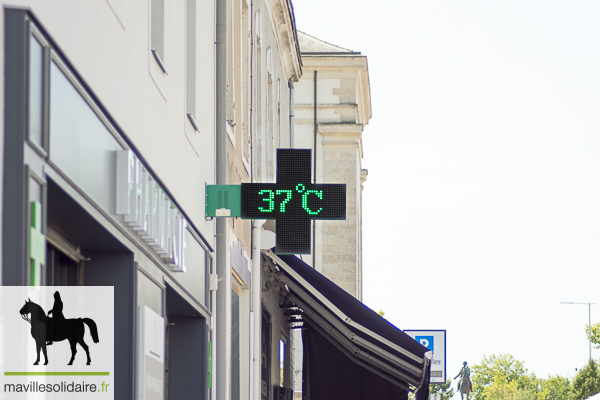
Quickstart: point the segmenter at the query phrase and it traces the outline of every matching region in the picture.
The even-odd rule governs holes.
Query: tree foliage
[[[586,325],[586,331],[588,335],[588,337],[591,341],[594,348],[596,349],[600,349],[600,323],[599,323],[592,325],[590,333],[590,329],[588,325]]]
[[[557,400],[569,400],[571,396],[571,387],[572,383],[569,379],[558,375],[550,376],[548,379],[540,380],[540,387],[538,391],[537,396],[538,400],[552,399],[552,391],[554,388],[554,398]]]
[[[491,385],[486,387],[483,391],[483,396],[488,400],[538,400],[533,389],[528,389],[520,388],[517,381],[494,381]]]
[[[431,398],[433,394],[437,394],[437,393],[441,394],[441,400],[449,400],[453,397],[454,393],[454,391],[451,387],[452,380],[446,380],[446,383],[442,384],[434,384],[430,385],[430,398]]]
[[[451,380],[447,380],[445,384],[430,384],[429,388],[430,398],[433,398],[433,394],[440,393],[442,400],[449,400],[454,396],[454,391],[451,387]],[[415,400],[415,393],[409,393],[408,400]]]
[[[558,375],[549,377],[545,379],[538,378],[535,374],[529,373],[522,362],[508,354],[485,356],[481,362],[471,368],[471,378],[473,385],[472,398],[476,400],[552,400],[552,390],[554,389],[555,400],[582,400],[600,391],[600,379],[598,373],[598,367],[594,364],[595,371],[588,366],[586,372],[581,370],[579,379],[580,393],[576,398],[574,386],[569,379]]]
[[[501,355],[492,355],[488,357],[484,356],[483,360],[479,364],[472,366],[472,373],[473,393],[475,400],[498,400],[503,399],[526,400],[530,398],[535,399],[534,395],[538,390],[540,383],[535,374],[529,374],[522,362],[517,360],[512,356],[508,354]]]
[[[583,400],[595,394],[600,392],[600,376],[597,363],[592,360],[591,359],[586,366],[579,371],[573,382],[572,389],[572,400]]]

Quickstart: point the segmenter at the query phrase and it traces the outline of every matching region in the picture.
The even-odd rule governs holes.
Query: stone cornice
[[[285,72],[287,78],[297,82],[300,78],[302,74],[302,61],[296,30],[293,9],[290,0],[266,0],[272,20],[274,31],[277,38],[278,46],[280,51]]]
[[[357,143],[360,141],[363,129],[362,124],[340,123],[333,123],[329,124],[318,124],[318,130],[324,137],[324,141],[331,143],[334,142],[346,142],[351,141]]]
[[[357,104],[353,103],[318,103],[318,108],[321,109],[328,109],[332,108],[339,109],[345,108],[346,109],[351,109],[356,108],[359,106]],[[294,105],[296,109],[313,109],[314,105],[311,103],[306,104],[304,103],[295,103],[295,105]]]
[[[368,174],[368,170],[366,169],[361,169],[360,176],[361,185],[367,180]]]
[[[319,68],[326,67],[331,67],[332,69],[339,70],[345,67],[366,67],[367,61],[367,57],[364,55],[347,55],[343,56],[333,55],[308,55],[302,54],[303,66],[310,69],[315,67]]]
[[[364,126],[367,125],[372,115],[371,110],[370,85],[369,78],[367,57],[363,55],[303,55],[302,60],[304,70],[310,71],[312,69],[324,72],[350,72],[356,74],[357,86],[358,122]]]
[[[318,124],[318,132],[323,135],[323,145],[353,145],[358,149],[360,158],[363,158],[362,141],[362,137],[363,125],[359,124],[343,123],[333,123],[329,124]]]

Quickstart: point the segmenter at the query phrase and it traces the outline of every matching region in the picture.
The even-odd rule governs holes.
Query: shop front
[[[3,182],[2,284],[6,286],[114,286],[114,297],[115,347],[115,398],[197,398],[199,394],[210,395],[211,296],[208,287],[208,277],[211,272],[213,252],[211,245],[168,190],[169,182],[163,182],[111,117],[110,108],[102,104],[43,28],[43,24],[26,10],[6,8],[5,13],[4,96],[5,108]]]

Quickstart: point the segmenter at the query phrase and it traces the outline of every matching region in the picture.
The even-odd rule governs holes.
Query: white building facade
[[[152,0],[133,3],[116,0],[82,2],[62,1],[30,1],[4,2],[1,32],[3,43],[3,89],[2,285],[93,286],[114,286],[115,300],[115,333],[113,398],[188,398],[192,392],[215,397],[210,353],[214,342],[215,297],[209,289],[209,277],[214,271],[215,225],[204,217],[204,185],[215,180],[215,3],[200,4],[194,1],[168,2]]]

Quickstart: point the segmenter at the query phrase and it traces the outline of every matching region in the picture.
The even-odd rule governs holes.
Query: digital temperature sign
[[[276,219],[276,253],[283,254],[310,254],[311,230],[311,220],[317,219],[332,220],[341,220],[346,218],[346,184],[311,184],[311,150],[287,149],[277,149],[277,174],[276,183],[241,183],[241,217],[247,219]]]
[[[342,184],[309,184],[299,183],[293,185],[278,183],[271,184],[257,183],[242,183],[241,188],[242,203],[241,208],[241,217],[249,219],[278,219],[284,217],[295,219],[327,219],[334,220],[345,219],[346,215],[345,201],[346,197],[346,186]]]

